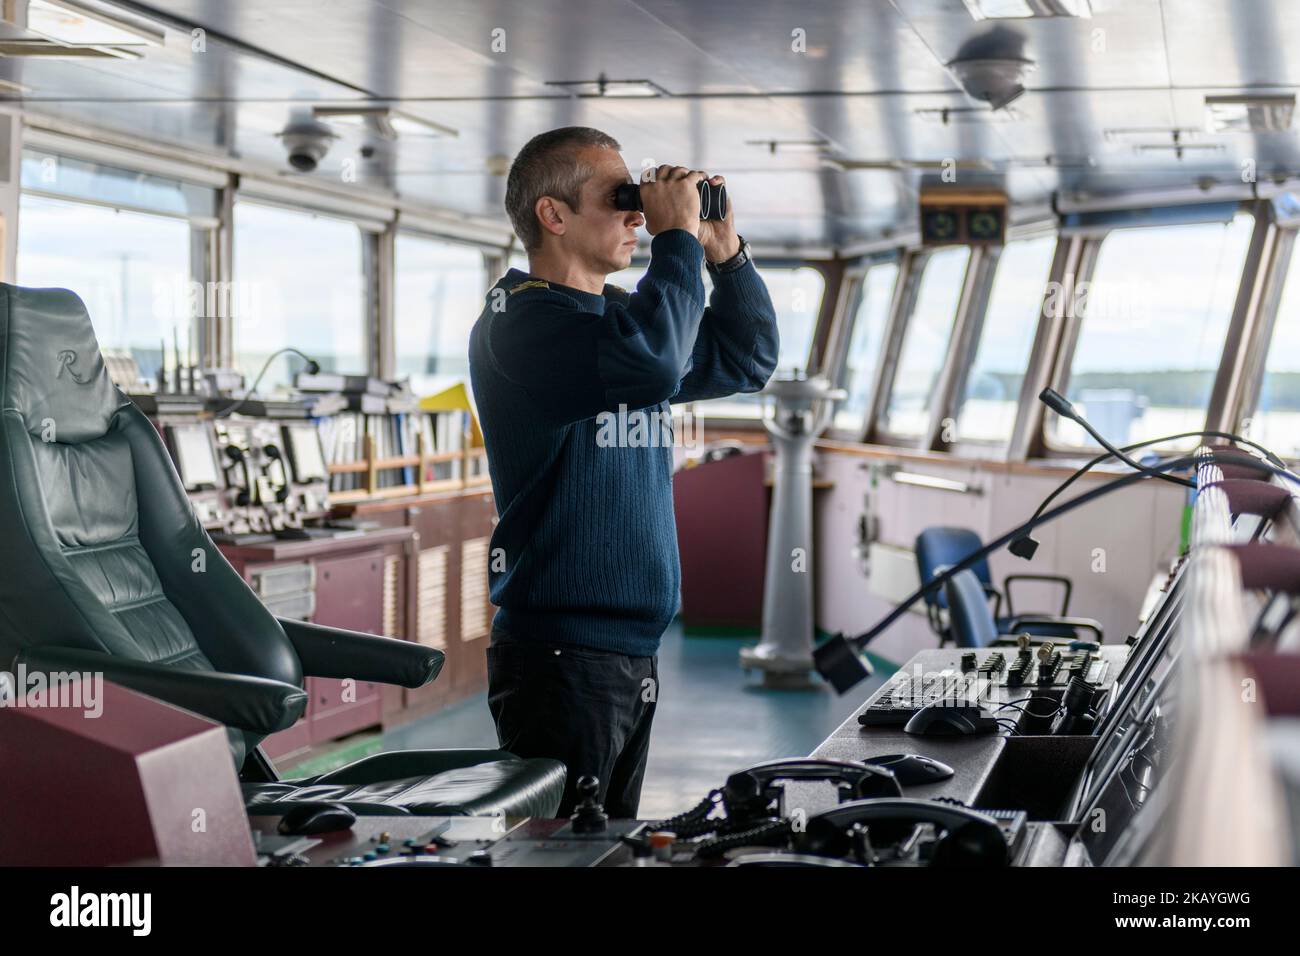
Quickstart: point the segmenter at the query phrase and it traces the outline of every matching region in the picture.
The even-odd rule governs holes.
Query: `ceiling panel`
[[[1094,17],[974,22],[960,0],[827,0],[799,5],[783,0],[527,0],[173,0],[122,5],[161,17],[170,26],[167,45],[138,62],[0,61],[0,78],[28,85],[25,108],[104,128],[233,155],[289,175],[278,132],[317,103],[375,99],[456,129],[456,138],[402,137],[394,144],[344,129],[315,176],[340,179],[344,162],[355,161],[363,186],[391,190],[419,203],[502,220],[503,179],[488,172],[488,157],[510,157],[535,133],[560,125],[594,125],[619,138],[633,173],[644,162],[680,162],[728,175],[747,236],[764,242],[827,245],[853,242],[911,226],[916,193],[932,171],[832,170],[813,152],[754,146],[748,141],[825,139],[827,153],[842,160],[982,161],[987,168],[959,170],[959,180],[1005,187],[1017,203],[1042,204],[1058,189],[1110,193],[1238,179],[1246,162],[1265,175],[1300,171],[1295,133],[1211,134],[1204,132],[1204,96],[1247,87],[1290,92],[1300,85],[1300,67],[1285,54],[1300,44],[1300,3],[1257,0],[1092,0]],[[953,58],[1002,53],[1034,60],[1012,122],[941,122],[920,112],[974,106],[944,65]],[[602,74],[611,79],[650,79],[672,95],[648,100],[567,96],[547,81],[593,79]],[[1139,153],[1137,144],[1167,142],[1174,126],[1197,128],[1190,140],[1220,145],[1215,152]],[[206,29],[206,50],[191,51],[190,29]],[[1157,128],[1141,137],[1114,134],[1134,128]]]
[[[1219,0],[1207,3],[1200,0],[1163,0],[1164,26],[1168,43],[1172,84],[1177,87],[1206,86],[1232,87],[1285,85],[1292,86],[1300,82],[1300,64],[1293,55],[1300,41],[1300,4],[1287,0]]]

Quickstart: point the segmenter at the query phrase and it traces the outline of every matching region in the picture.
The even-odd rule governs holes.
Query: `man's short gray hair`
[[[621,150],[620,144],[609,135],[590,127],[563,127],[540,134],[528,141],[515,158],[508,175],[505,200],[505,206],[515,231],[526,250],[534,250],[541,246],[543,232],[535,211],[536,201],[545,196],[561,200],[577,211],[582,187],[594,172],[593,166],[578,159],[577,154],[581,148],[594,147]]]

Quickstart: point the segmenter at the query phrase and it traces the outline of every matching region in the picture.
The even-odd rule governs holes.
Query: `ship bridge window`
[[[1209,399],[1220,360],[1255,219],[1242,212],[1227,222],[1116,229],[1103,239],[1090,283],[1079,289],[1079,331],[1063,393],[1116,446],[1204,427]],[[1094,446],[1092,440],[1075,424],[1048,413],[1049,441],[1058,446]]]
[[[788,374],[795,370],[806,371],[815,328],[825,289],[825,280],[821,273],[811,267],[785,268],[759,267],[758,271],[767,286],[776,313],[780,342],[777,375]]]
[[[1254,410],[1243,425],[1244,434],[1280,455],[1291,459],[1300,458],[1300,252],[1293,252],[1272,331]]]
[[[930,253],[921,265],[922,272],[914,306],[903,333],[904,337],[893,379],[890,395],[881,424],[882,430],[893,436],[913,438],[922,437],[928,428],[933,393],[946,356],[970,254],[968,246],[952,246]]]
[[[475,246],[407,233],[397,233],[394,244],[394,345],[397,377],[409,377],[416,394],[426,395],[458,382],[468,383],[468,346],[470,331],[482,309],[487,279],[483,252]]]
[[[1026,368],[1041,314],[1056,242],[1055,236],[1047,235],[1008,243],[999,256],[973,362],[966,376],[959,410],[956,415],[955,441],[1004,442],[1011,438]]]
[[[93,319],[97,337],[103,349],[130,353],[144,380],[154,380],[166,347],[168,369],[175,363],[170,354],[179,342],[184,365],[190,345],[188,287],[190,276],[190,225],[182,219],[25,194],[20,197],[16,281],[23,286],[68,288],[80,295]]]
[[[859,284],[858,295],[841,382],[848,395],[835,410],[834,428],[861,432],[875,382],[879,360],[899,269],[895,262],[882,262],[871,267]]]
[[[103,350],[131,355],[143,380],[154,381],[166,347],[168,368],[175,363],[170,353],[179,346],[184,365],[189,363],[193,322],[191,290],[191,240],[196,230],[212,228],[216,193],[209,187],[34,149],[25,149],[22,154],[15,281],[25,286],[70,288],[84,300]]]
[[[824,275],[810,267],[759,267],[758,271],[767,286],[776,315],[780,342],[778,365],[773,377],[790,377],[794,370],[802,372],[807,368],[813,336],[825,289]],[[697,411],[701,416],[732,418],[760,418],[762,410],[762,398],[751,392],[697,403]],[[706,273],[705,289],[707,298],[711,293],[711,286]]]
[[[366,291],[361,230],[354,221],[243,200],[234,203],[232,317],[234,360],[249,386],[273,351],[292,345],[318,361],[322,370],[361,375],[368,371],[366,323]],[[291,353],[274,360],[258,388],[264,394],[292,383],[293,375],[303,369],[305,361]]]

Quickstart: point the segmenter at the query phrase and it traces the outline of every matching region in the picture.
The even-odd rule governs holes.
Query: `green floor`
[[[737,663],[738,648],[756,642],[756,638],[685,636],[676,622],[664,636],[660,656],[660,693],[640,811],[645,818],[666,817],[687,808],[724,780],[727,773],[770,758],[807,755],[849,715],[885,677],[885,668],[841,699],[825,687],[802,691],[773,691],[760,688],[757,675],[744,675]],[[285,771],[292,773],[318,771],[377,750],[455,747],[494,747],[498,744],[484,694],[377,737],[358,739],[341,749]]]

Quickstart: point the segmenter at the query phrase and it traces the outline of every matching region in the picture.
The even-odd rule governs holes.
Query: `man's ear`
[[[553,235],[560,236],[564,235],[566,228],[565,217],[567,213],[567,206],[546,195],[537,200],[535,207],[535,213],[543,228]]]

